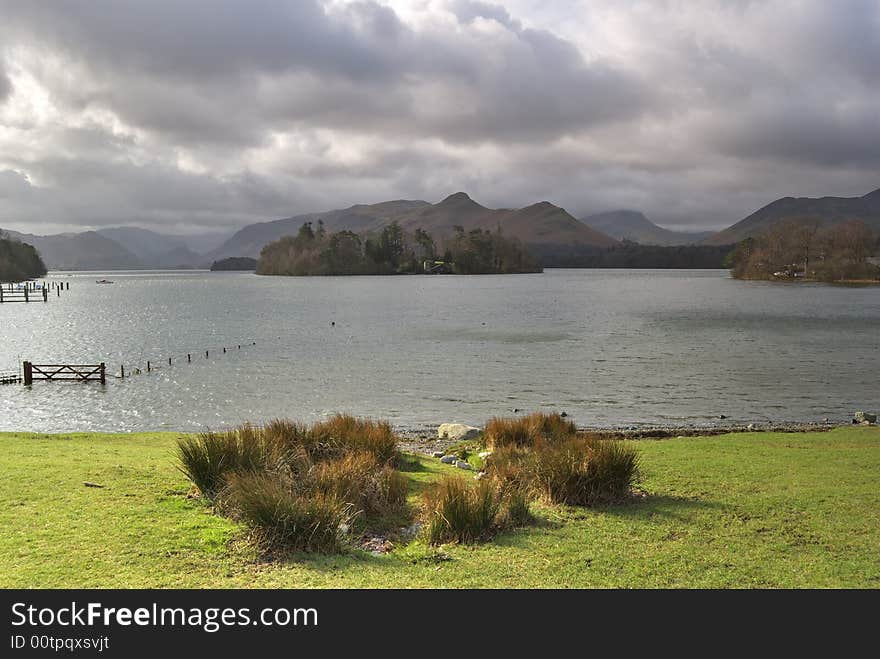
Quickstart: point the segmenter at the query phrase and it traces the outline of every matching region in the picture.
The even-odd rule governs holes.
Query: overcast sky
[[[724,227],[779,196],[858,196],[880,187],[880,0],[643,0],[505,0],[499,3],[464,0],[335,1],[303,0],[0,0],[0,227],[38,233],[129,224],[176,232],[237,228],[250,222],[396,198],[438,200],[460,189],[490,207],[514,207],[549,199],[578,216],[618,208],[638,209],[668,227]]]

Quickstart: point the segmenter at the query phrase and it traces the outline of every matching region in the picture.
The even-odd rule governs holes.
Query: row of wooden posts
[[[15,374],[8,374],[8,381],[5,374],[0,374],[0,384],[17,382],[21,381],[25,385],[31,385],[35,380],[56,381],[95,382],[106,384],[106,366],[104,362],[97,364],[35,364],[29,361],[24,361],[22,365],[22,378]],[[151,372],[155,367],[152,361],[147,360],[146,365],[146,373]],[[125,366],[121,364],[119,379],[126,377]],[[186,363],[192,363],[193,353],[186,353]],[[133,373],[129,372],[129,376],[142,373],[141,368],[136,368]],[[204,354],[206,359],[210,357],[211,351],[205,349]],[[223,347],[219,350],[224,354],[228,353],[227,347]],[[170,356],[167,360],[169,366],[173,365],[173,360]],[[243,344],[237,344],[236,349],[241,350]],[[249,345],[255,346],[257,342],[253,341]]]
[[[35,280],[29,280],[24,282],[14,283],[0,284],[0,288],[4,287],[4,286],[10,290],[24,288],[28,288],[31,290],[36,290],[40,288],[47,288],[51,290],[60,289],[65,290],[69,290],[69,282],[45,281],[39,282]]]
[[[156,367],[155,363],[147,359],[145,371],[139,368],[135,368],[133,373],[129,371],[128,377],[146,372],[147,373],[151,373]],[[121,365],[119,378],[122,379],[126,377],[125,365]],[[186,353],[186,362],[191,363],[193,359],[193,353]],[[220,352],[225,355],[228,351],[226,347],[222,347],[216,352]],[[167,361],[168,366],[173,366],[173,358],[168,356]],[[210,350],[204,350],[204,356],[206,359],[210,358]],[[241,350],[242,344],[236,344],[236,350]],[[256,342],[252,342],[248,345],[256,345]]]
[[[24,285],[15,286],[9,283],[6,287],[0,284],[0,303],[19,302],[31,302],[40,301],[47,302],[50,289],[55,291],[59,298],[62,290],[69,290],[69,282],[44,282],[42,286],[37,286],[36,282],[25,282]]]

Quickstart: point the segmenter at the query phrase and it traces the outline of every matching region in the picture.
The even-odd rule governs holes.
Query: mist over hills
[[[95,231],[88,231],[80,233],[68,233],[43,236],[6,231],[9,236],[32,245],[37,249],[49,270],[134,269],[145,267],[137,256],[117,242]]]
[[[625,240],[646,245],[658,245],[665,246],[695,244],[707,239],[713,235],[713,231],[697,232],[683,232],[670,230],[659,226],[650,221],[642,212],[629,210],[617,210],[596,214],[581,218],[582,222],[618,240]]]
[[[91,231],[45,235],[37,235],[9,230],[5,231],[10,237],[32,245],[38,250],[50,270],[103,270],[207,267],[210,263],[203,254],[190,246],[206,245],[210,250],[229,233],[186,236],[175,236],[135,227],[117,227]]]

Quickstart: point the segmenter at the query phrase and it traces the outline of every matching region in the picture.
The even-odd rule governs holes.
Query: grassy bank
[[[202,500],[188,497],[190,483],[174,466],[174,433],[121,435],[0,433],[0,587],[834,587],[880,587],[880,429],[859,427],[823,433],[761,433],[639,442],[646,497],[641,502],[596,509],[551,506],[535,508],[537,525],[504,533],[488,544],[431,549],[417,542],[379,557],[357,550],[341,556],[306,556],[280,563],[261,562],[235,523],[211,513]],[[426,483],[454,470],[430,458],[421,458],[421,470],[405,472],[414,503]]]

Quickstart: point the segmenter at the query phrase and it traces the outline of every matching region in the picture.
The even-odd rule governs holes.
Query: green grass
[[[201,499],[186,497],[192,487],[174,463],[175,433],[117,435],[0,433],[0,587],[746,587],[880,587],[880,429],[859,427],[812,434],[746,434],[639,442],[645,497],[640,502],[595,509],[532,506],[538,520],[532,526],[502,533],[488,543],[474,546],[445,545],[440,553],[417,542],[380,557],[358,551],[339,556],[308,556],[279,563],[261,561],[238,525],[212,513]],[[411,482],[409,501],[416,503],[427,485],[444,473],[460,473],[430,458],[420,458],[403,473]],[[104,488],[84,487],[83,481],[102,484]]]

